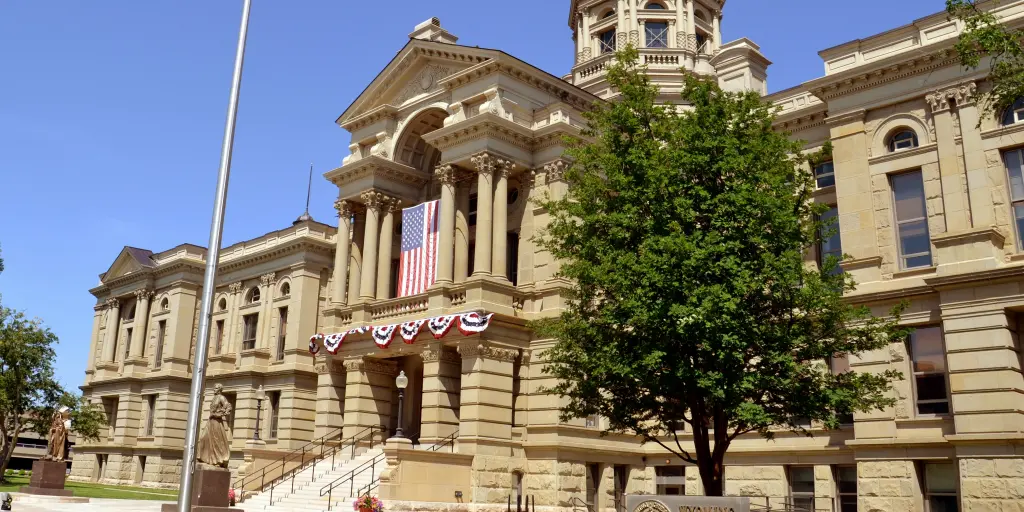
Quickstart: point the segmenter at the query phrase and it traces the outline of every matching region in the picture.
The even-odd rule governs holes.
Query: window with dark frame
[[[919,464],[919,471],[923,472],[923,486],[925,494],[926,512],[959,512],[958,483],[958,473],[955,463],[937,462],[926,462]]]
[[[815,481],[814,476],[814,466],[788,466],[788,476],[790,488],[790,497],[791,505],[798,510],[813,511],[815,502],[814,485]]]
[[[127,328],[124,343],[123,360],[127,360],[130,355],[131,340],[133,332],[133,328]]]
[[[284,360],[287,336],[288,324],[288,307],[279,308],[279,321],[277,337],[276,361],[280,361]]]
[[[655,466],[656,484],[656,494],[673,496],[678,495],[685,495],[685,470],[683,466]]]
[[[848,466],[837,466],[834,471],[835,475],[837,493],[835,510],[838,512],[857,512],[857,468],[853,465]]]
[[[893,134],[889,139],[888,148],[890,152],[895,152],[918,147],[919,143],[918,136],[913,130],[907,129],[903,129]]]
[[[826,162],[822,162],[815,166],[814,171],[817,189],[821,189],[835,186],[836,184],[834,169],[834,164],[831,160]]]
[[[821,231],[819,234],[818,253],[818,258],[819,268],[824,268],[826,263],[833,257],[835,260],[835,264],[830,273],[834,275],[843,272],[840,262],[842,261],[843,254],[840,229],[838,215],[839,217],[838,207],[832,205],[827,211],[822,214],[820,220],[822,224]]]
[[[518,280],[519,252],[520,238],[518,232],[508,232],[506,243],[506,276],[513,286],[517,286]]]
[[[668,22],[652,22],[650,21],[645,24],[645,32],[646,48],[668,48]]]
[[[258,313],[246,315],[243,318],[243,329],[242,346],[243,350],[250,350],[255,349],[256,343],[256,337],[258,321]]]
[[[1015,101],[1014,104],[1003,113],[1002,120],[1002,125],[1010,125],[1015,124],[1018,122],[1024,121],[1024,98],[1020,98]]]
[[[940,415],[949,413],[949,398],[946,379],[946,364],[942,330],[940,326],[917,328],[910,336],[909,349],[913,375],[917,414],[926,415]]]
[[[930,238],[922,176],[921,170],[892,176],[891,180],[894,202],[894,215],[897,227],[898,245],[901,266],[903,270],[932,266],[932,260]]]
[[[158,324],[158,330],[154,358],[154,368],[158,369],[162,367],[162,357],[166,334],[166,320],[161,320]]]
[[[1024,149],[1015,149],[1004,152],[1004,161],[1008,172],[1009,180],[1009,189],[1014,221],[1017,237],[1017,246],[1018,250],[1024,249]]]
[[[268,394],[270,410],[270,419],[268,437],[270,439],[278,439],[280,407],[280,391],[273,391]]]
[[[613,29],[601,33],[599,36],[599,45],[601,54],[607,54],[614,53],[616,49],[616,31]]]
[[[215,354],[219,355],[222,353],[223,347],[224,323],[224,320],[217,320],[215,323]]]
[[[154,428],[156,409],[156,403],[157,395],[147,395],[147,417],[145,429],[145,436],[152,436],[154,432]]]

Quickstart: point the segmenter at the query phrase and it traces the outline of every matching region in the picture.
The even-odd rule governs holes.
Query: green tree
[[[996,16],[988,11],[979,9],[975,0],[946,0],[946,8],[949,16],[963,22],[964,28],[955,47],[962,64],[969,68],[979,68],[987,58],[991,69],[988,77],[992,87],[980,95],[981,103],[984,109],[998,116],[1020,98],[1024,98],[1024,48],[1021,43],[1024,36],[1024,31],[1001,24]]]
[[[572,144],[567,197],[541,200],[553,219],[538,241],[561,262],[560,274],[571,282],[567,310],[558,318],[537,322],[536,329],[557,341],[545,356],[547,372],[559,381],[550,391],[568,399],[561,412],[563,420],[599,414],[609,419],[608,432],[635,434],[698,466],[707,495],[723,494],[723,460],[732,441],[745,434],[770,438],[780,429],[809,434],[801,425],[809,419],[836,429],[844,415],[892,406],[891,379],[901,378],[898,372],[832,374],[825,362],[828,358],[880,349],[908,334],[897,326],[901,307],[888,319],[874,318],[866,308],[850,306],[842,297],[854,284],[831,257],[820,270],[807,267],[803,258],[827,228],[817,220],[823,208],[810,200],[814,184],[799,155],[802,145],[773,130],[774,109],[755,94],[724,93],[714,82],[688,76],[681,97],[688,107],[656,106],[657,89],[637,62],[637,51],[627,48],[607,72],[610,82],[622,95],[617,101],[599,104],[587,116],[586,142]]]

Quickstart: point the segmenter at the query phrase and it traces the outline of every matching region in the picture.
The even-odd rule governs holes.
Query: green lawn
[[[74,496],[79,497],[115,499],[149,500],[162,501],[175,501],[177,497],[177,492],[173,490],[130,487],[66,481],[65,489],[73,490]],[[0,483],[0,492],[19,492],[21,487],[29,484],[29,476],[8,476],[5,483]]]

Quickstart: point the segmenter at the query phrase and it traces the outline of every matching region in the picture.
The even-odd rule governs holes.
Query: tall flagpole
[[[177,512],[190,512],[196,459],[196,452],[200,415],[202,409],[212,307],[217,267],[222,238],[223,225],[231,163],[238,104],[247,34],[251,0],[244,0],[241,26],[238,40],[230,98],[221,156],[210,236],[204,277],[192,380],[184,450],[177,507]]]

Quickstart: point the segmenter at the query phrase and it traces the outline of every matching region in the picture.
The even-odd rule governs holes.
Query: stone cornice
[[[399,372],[398,367],[396,362],[387,360],[382,360],[367,358],[358,358],[356,359],[346,359],[344,362],[345,369],[350,372],[357,372],[374,373],[392,376],[397,376]]]
[[[357,180],[373,176],[378,176],[410,185],[416,187],[425,187],[430,181],[430,176],[409,166],[376,156],[368,156],[354,162],[328,172],[324,174],[325,178],[340,188],[345,185]]]
[[[390,104],[384,104],[372,109],[365,113],[354,117],[346,123],[340,126],[347,131],[351,132],[372,124],[384,119],[397,119],[398,109]]]
[[[435,131],[425,135],[423,140],[444,153],[463,143],[489,138],[507,143],[526,152],[532,153],[542,149],[563,143],[562,136],[579,136],[579,128],[566,123],[558,123],[558,129],[546,128],[550,131],[540,136],[531,129],[490,113],[485,113],[461,122]],[[526,162],[521,162],[525,167]]]
[[[884,59],[873,65],[863,66],[823,77],[807,83],[806,85],[814,95],[826,102],[844,95],[865,90],[899,80],[930,72],[948,66],[959,66],[959,60],[950,45],[942,45],[943,48],[931,49],[927,52],[917,51],[898,55],[890,59]]]
[[[551,94],[572,107],[582,111],[590,110],[593,104],[603,100],[575,86],[555,77],[531,68],[517,59],[502,53],[498,58],[491,59],[454,74],[439,82],[443,87],[453,90],[484,78],[493,74],[499,73]]]

